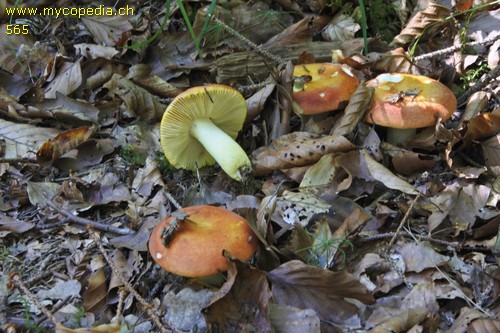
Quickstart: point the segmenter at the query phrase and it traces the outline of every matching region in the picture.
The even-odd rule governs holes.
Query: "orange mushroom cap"
[[[351,72],[348,68],[340,65],[329,63],[316,63],[312,64],[295,65],[293,74],[294,80],[293,92],[292,97],[301,107],[304,115],[312,115],[337,109],[348,102],[359,85],[359,81]]]
[[[149,251],[156,263],[169,272],[186,277],[202,277],[216,274],[227,270],[227,261],[223,254],[224,249],[240,260],[246,261],[253,255],[257,248],[258,242],[257,238],[245,219],[237,214],[215,206],[192,206],[183,208],[178,211],[186,214],[185,218],[180,220],[172,215],[163,220],[153,229],[149,241]],[[165,247],[163,240],[165,228],[171,227],[173,223],[177,223],[177,227]]]
[[[367,82],[366,86],[375,88],[372,100],[372,104],[365,117],[365,121],[386,127],[403,129],[410,128],[420,128],[434,125],[438,115],[444,120],[449,119],[455,110],[457,105],[457,101],[455,96],[451,90],[441,83],[425,76],[408,74],[392,73],[394,74],[382,74]]]

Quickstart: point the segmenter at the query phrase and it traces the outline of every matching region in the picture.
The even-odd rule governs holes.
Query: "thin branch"
[[[26,286],[21,279],[21,277],[17,274],[13,274],[10,278],[11,282],[24,294],[25,294],[32,303],[40,310],[41,310],[46,317],[57,326],[59,325],[62,326],[62,325],[53,315],[39,300],[36,295],[33,294]]]
[[[124,235],[132,234],[134,232],[128,228],[118,228],[94,221],[76,216],[70,212],[61,208],[52,201],[47,201],[47,205],[55,210],[59,213],[63,215],[71,221],[78,224],[86,226],[90,226],[96,229],[108,232]]]
[[[133,295],[144,308],[149,316],[154,322],[159,330],[163,333],[168,333],[170,332],[162,323],[160,319],[146,299],[144,299],[124,277],[113,261],[108,254],[103,245],[97,232],[89,228],[90,234],[91,234],[99,249],[106,261],[120,281],[124,286],[129,293]],[[172,328],[176,332],[178,331]],[[174,325],[169,325],[172,327]]]
[[[490,38],[486,38],[482,41],[475,41],[453,46],[428,53],[424,54],[414,57],[414,61],[418,61],[431,58],[449,53],[451,53],[459,50],[467,46],[476,46],[490,44],[494,43],[496,40],[500,39],[500,35],[498,35]]]
[[[403,226],[407,221],[408,220],[411,213],[415,204],[419,199],[421,197],[421,193],[419,193],[415,199],[413,201],[407,211],[405,215],[401,221],[394,235],[390,241],[387,247],[389,249],[391,248],[400,232]]]
[[[260,54],[265,57],[273,61],[278,64],[283,64],[287,62],[287,61],[278,56],[275,55],[264,49],[250,40],[222,21],[215,16],[210,14],[210,16],[216,23],[224,28],[227,32],[246,44]]]
[[[497,80],[500,75],[500,66],[497,66],[496,68],[485,74],[471,87],[464,92],[464,93],[460,95],[457,101],[457,105],[460,106],[466,103],[470,96],[476,92],[481,90],[488,85],[491,81],[496,80]]]

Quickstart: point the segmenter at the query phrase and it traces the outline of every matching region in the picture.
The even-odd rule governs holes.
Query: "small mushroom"
[[[244,218],[232,212],[213,206],[191,206],[179,210],[159,223],[152,231],[149,241],[149,251],[156,263],[166,270],[174,274],[187,277],[204,277],[213,275],[228,270],[227,261],[223,254],[224,249],[235,257],[246,262],[257,250],[258,241],[255,235]]]
[[[162,118],[160,130],[160,139],[163,150],[168,160],[174,167],[192,170],[207,165],[211,165],[217,162],[226,173],[235,180],[240,181],[251,171],[251,163],[245,152],[234,140],[241,129],[247,113],[247,107],[244,97],[237,91],[229,86],[217,84],[208,85],[190,88],[177,96],[168,106]]]
[[[359,81],[348,68],[340,65],[329,63],[316,63],[299,65],[294,67],[293,77],[294,79],[293,92],[292,96],[294,100],[301,108],[304,115],[313,115],[338,109],[346,105],[359,85]]]
[[[387,141],[393,144],[404,144],[406,140],[414,136],[417,128],[434,126],[439,116],[444,121],[450,118],[457,106],[457,101],[452,91],[441,83],[425,76],[408,74],[389,73],[380,75],[366,83],[366,87],[374,87],[371,108],[366,112],[365,121],[388,128]]]

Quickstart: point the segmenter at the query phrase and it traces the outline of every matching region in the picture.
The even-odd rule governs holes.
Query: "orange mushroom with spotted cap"
[[[230,177],[240,182],[252,169],[250,160],[242,148],[234,140],[242,127],[247,113],[247,108],[245,99],[238,91],[228,86],[219,84],[208,85],[190,88],[177,96],[168,106],[162,118],[160,129],[160,139],[163,150],[170,164],[177,168],[183,168],[191,170],[208,165],[213,165],[216,161]]]
[[[300,107],[303,115],[313,115],[338,109],[346,105],[357,88],[359,84],[359,80],[353,75],[349,68],[344,66],[330,63],[315,63],[309,64],[295,65],[293,75],[294,80],[292,98]]]
[[[224,250],[228,251],[231,255],[243,261],[249,260],[257,249],[258,241],[255,235],[245,219],[237,214],[221,208],[212,206],[193,206],[180,209],[162,221],[153,229],[149,241],[149,251],[154,260],[163,268],[171,273],[186,277],[205,277],[228,270],[227,261],[223,254]]]
[[[455,110],[457,105],[456,97],[451,90],[441,83],[428,77],[420,75],[393,73],[382,74],[367,82],[365,86],[374,88],[371,106],[365,115],[365,121],[388,128],[387,141],[394,144],[402,144],[409,138],[414,136],[416,129],[435,125],[439,116],[444,121],[449,119]]]

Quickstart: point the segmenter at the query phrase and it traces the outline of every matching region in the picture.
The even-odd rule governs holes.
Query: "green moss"
[[[143,153],[138,151],[131,145],[125,145],[127,146],[122,146],[119,151],[119,156],[129,164],[144,165],[146,161],[146,157],[148,157]]]
[[[154,154],[154,160],[155,160],[162,175],[165,175],[169,173],[174,169],[173,167],[168,161],[165,156],[162,152],[156,151]]]

